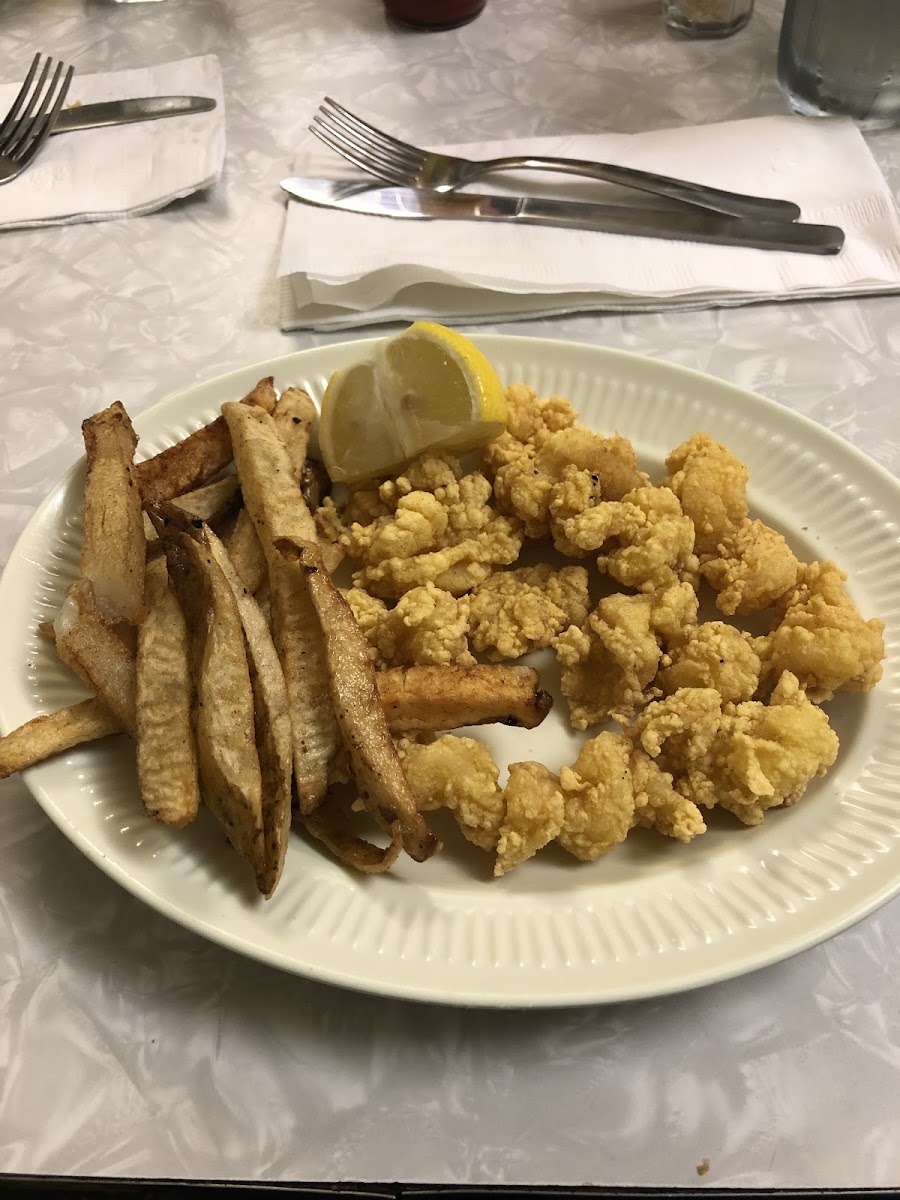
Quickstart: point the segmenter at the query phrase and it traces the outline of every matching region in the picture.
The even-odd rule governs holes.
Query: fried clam
[[[317,543],[281,536],[275,540],[275,549],[305,576],[308,592],[319,621],[326,662],[330,698],[360,797],[376,821],[388,831],[398,822],[404,850],[417,861],[424,861],[436,852],[439,844],[418,810],[402,768],[376,688],[375,673],[368,653],[368,644],[341,592],[330,579]],[[328,697],[319,697],[320,704]]]
[[[319,624],[303,572],[297,562],[274,549],[279,537],[314,542],[316,538],[315,524],[303,500],[290,457],[273,419],[260,409],[238,404],[225,404],[222,409],[231,434],[234,456],[246,507],[265,553],[271,594],[273,632],[289,696],[293,742],[295,784],[301,813],[312,812],[324,797],[342,746],[337,720],[330,704],[322,702],[330,690]]]
[[[262,808],[262,779],[256,743],[254,701],[243,629],[237,603],[221,568],[203,546],[151,508],[157,530],[164,544],[170,584],[185,617],[191,654],[191,672],[195,697],[194,722],[199,768],[205,802],[222,825],[230,842],[253,869],[259,887],[267,874]]]

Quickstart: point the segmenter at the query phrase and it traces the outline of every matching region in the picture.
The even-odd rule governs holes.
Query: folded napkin
[[[161,95],[197,95],[215,98],[216,108],[208,112],[51,136],[33,164],[21,176],[0,188],[0,229],[111,219],[152,212],[217,180],[223,167],[225,148],[225,125],[221,71],[216,56],[206,55],[150,67],[91,75],[74,74],[66,105]],[[0,113],[7,112],[21,84],[0,85]]]
[[[338,329],[389,321],[429,318],[457,323],[511,319],[590,310],[624,311],[741,304],[754,301],[900,290],[900,223],[892,195],[861,134],[850,120],[779,116],[631,135],[610,134],[515,140],[443,148],[476,159],[526,151],[618,163],[745,193],[792,200],[801,206],[804,221],[842,226],[847,238],[840,255],[824,257],[511,224],[397,220],[325,210],[296,201],[288,202],[279,272],[282,328]],[[648,204],[646,196],[593,181],[533,173],[470,185],[467,190],[516,192],[527,179],[530,192],[566,198]],[[347,165],[310,137],[294,167],[297,174],[348,178]]]

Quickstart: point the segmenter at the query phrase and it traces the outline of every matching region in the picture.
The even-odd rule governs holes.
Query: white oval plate
[[[700,428],[725,442],[749,464],[752,512],[784,531],[801,558],[833,558],[849,573],[851,592],[865,614],[886,619],[888,654],[883,682],[868,696],[842,696],[829,707],[842,742],[838,762],[797,807],[774,812],[756,829],[722,821],[688,847],[639,831],[605,860],[581,865],[552,847],[501,880],[490,880],[490,858],[450,834],[451,848],[422,866],[405,859],[386,877],[352,875],[299,838],[294,838],[278,893],[268,904],[254,894],[248,874],[206,813],[187,831],[166,830],[142,814],[130,747],[122,736],[79,749],[27,772],[27,784],[51,819],[102,870],[156,909],[213,941],[289,971],[361,990],[442,1003],[526,1007],[608,1002],[678,991],[734,976],[790,956],[863,918],[900,889],[900,542],[893,515],[900,511],[900,483],[845,441],[772,401],[687,369],[591,346],[519,337],[481,336],[476,339],[507,383],[519,381],[569,397],[590,426],[631,436],[646,469],[657,473],[667,452]],[[36,715],[84,696],[35,627],[54,615],[77,565],[83,469],[80,463],[60,482],[27,525],[0,583],[0,668],[5,684],[0,702],[0,724],[5,732]],[[309,350],[243,369],[168,398],[137,420],[141,456],[150,456],[216,416],[222,402],[238,398],[267,373],[321,397],[329,373],[361,356],[370,340]],[[537,758],[553,769],[573,760],[583,735],[572,734],[560,702],[541,728],[533,731],[486,727],[478,730],[500,763]]]

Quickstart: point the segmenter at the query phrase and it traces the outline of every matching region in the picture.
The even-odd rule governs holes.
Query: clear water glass
[[[900,124],[900,1],[888,0],[787,0],[779,44],[778,81],[794,111],[818,117],[833,114],[852,116],[867,128]]]
[[[712,38],[728,36],[737,32],[747,24],[752,14],[754,0],[664,0],[664,14],[667,27],[671,30],[689,37]]]

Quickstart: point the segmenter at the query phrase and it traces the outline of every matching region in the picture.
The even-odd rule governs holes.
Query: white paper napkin
[[[75,74],[65,104],[176,94],[214,97],[217,107],[208,112],[51,136],[33,164],[21,176],[0,188],[0,229],[118,218],[151,212],[216,181],[222,171],[225,149],[225,120],[221,72],[216,56],[206,55],[150,67],[91,75]],[[20,84],[0,85],[0,114],[8,111]]]
[[[779,116],[631,135],[605,134],[471,144],[444,149],[473,158],[527,151],[612,162],[697,181],[738,192],[789,199],[800,205],[804,221],[842,226],[847,238],[840,255],[826,257],[508,224],[388,219],[326,210],[294,201],[288,202],[279,273],[282,280],[282,328],[336,329],[423,317],[462,323],[594,310],[618,311],[741,304],[754,301],[900,290],[900,220],[891,193],[861,134],[850,120]],[[515,181],[505,175],[503,191],[518,191],[526,178],[530,190],[582,200],[608,198],[607,184],[532,173]],[[295,174],[348,177],[346,165],[310,136],[295,165]],[[618,189],[615,199],[647,204],[647,198]],[[466,190],[500,190],[484,182]]]

